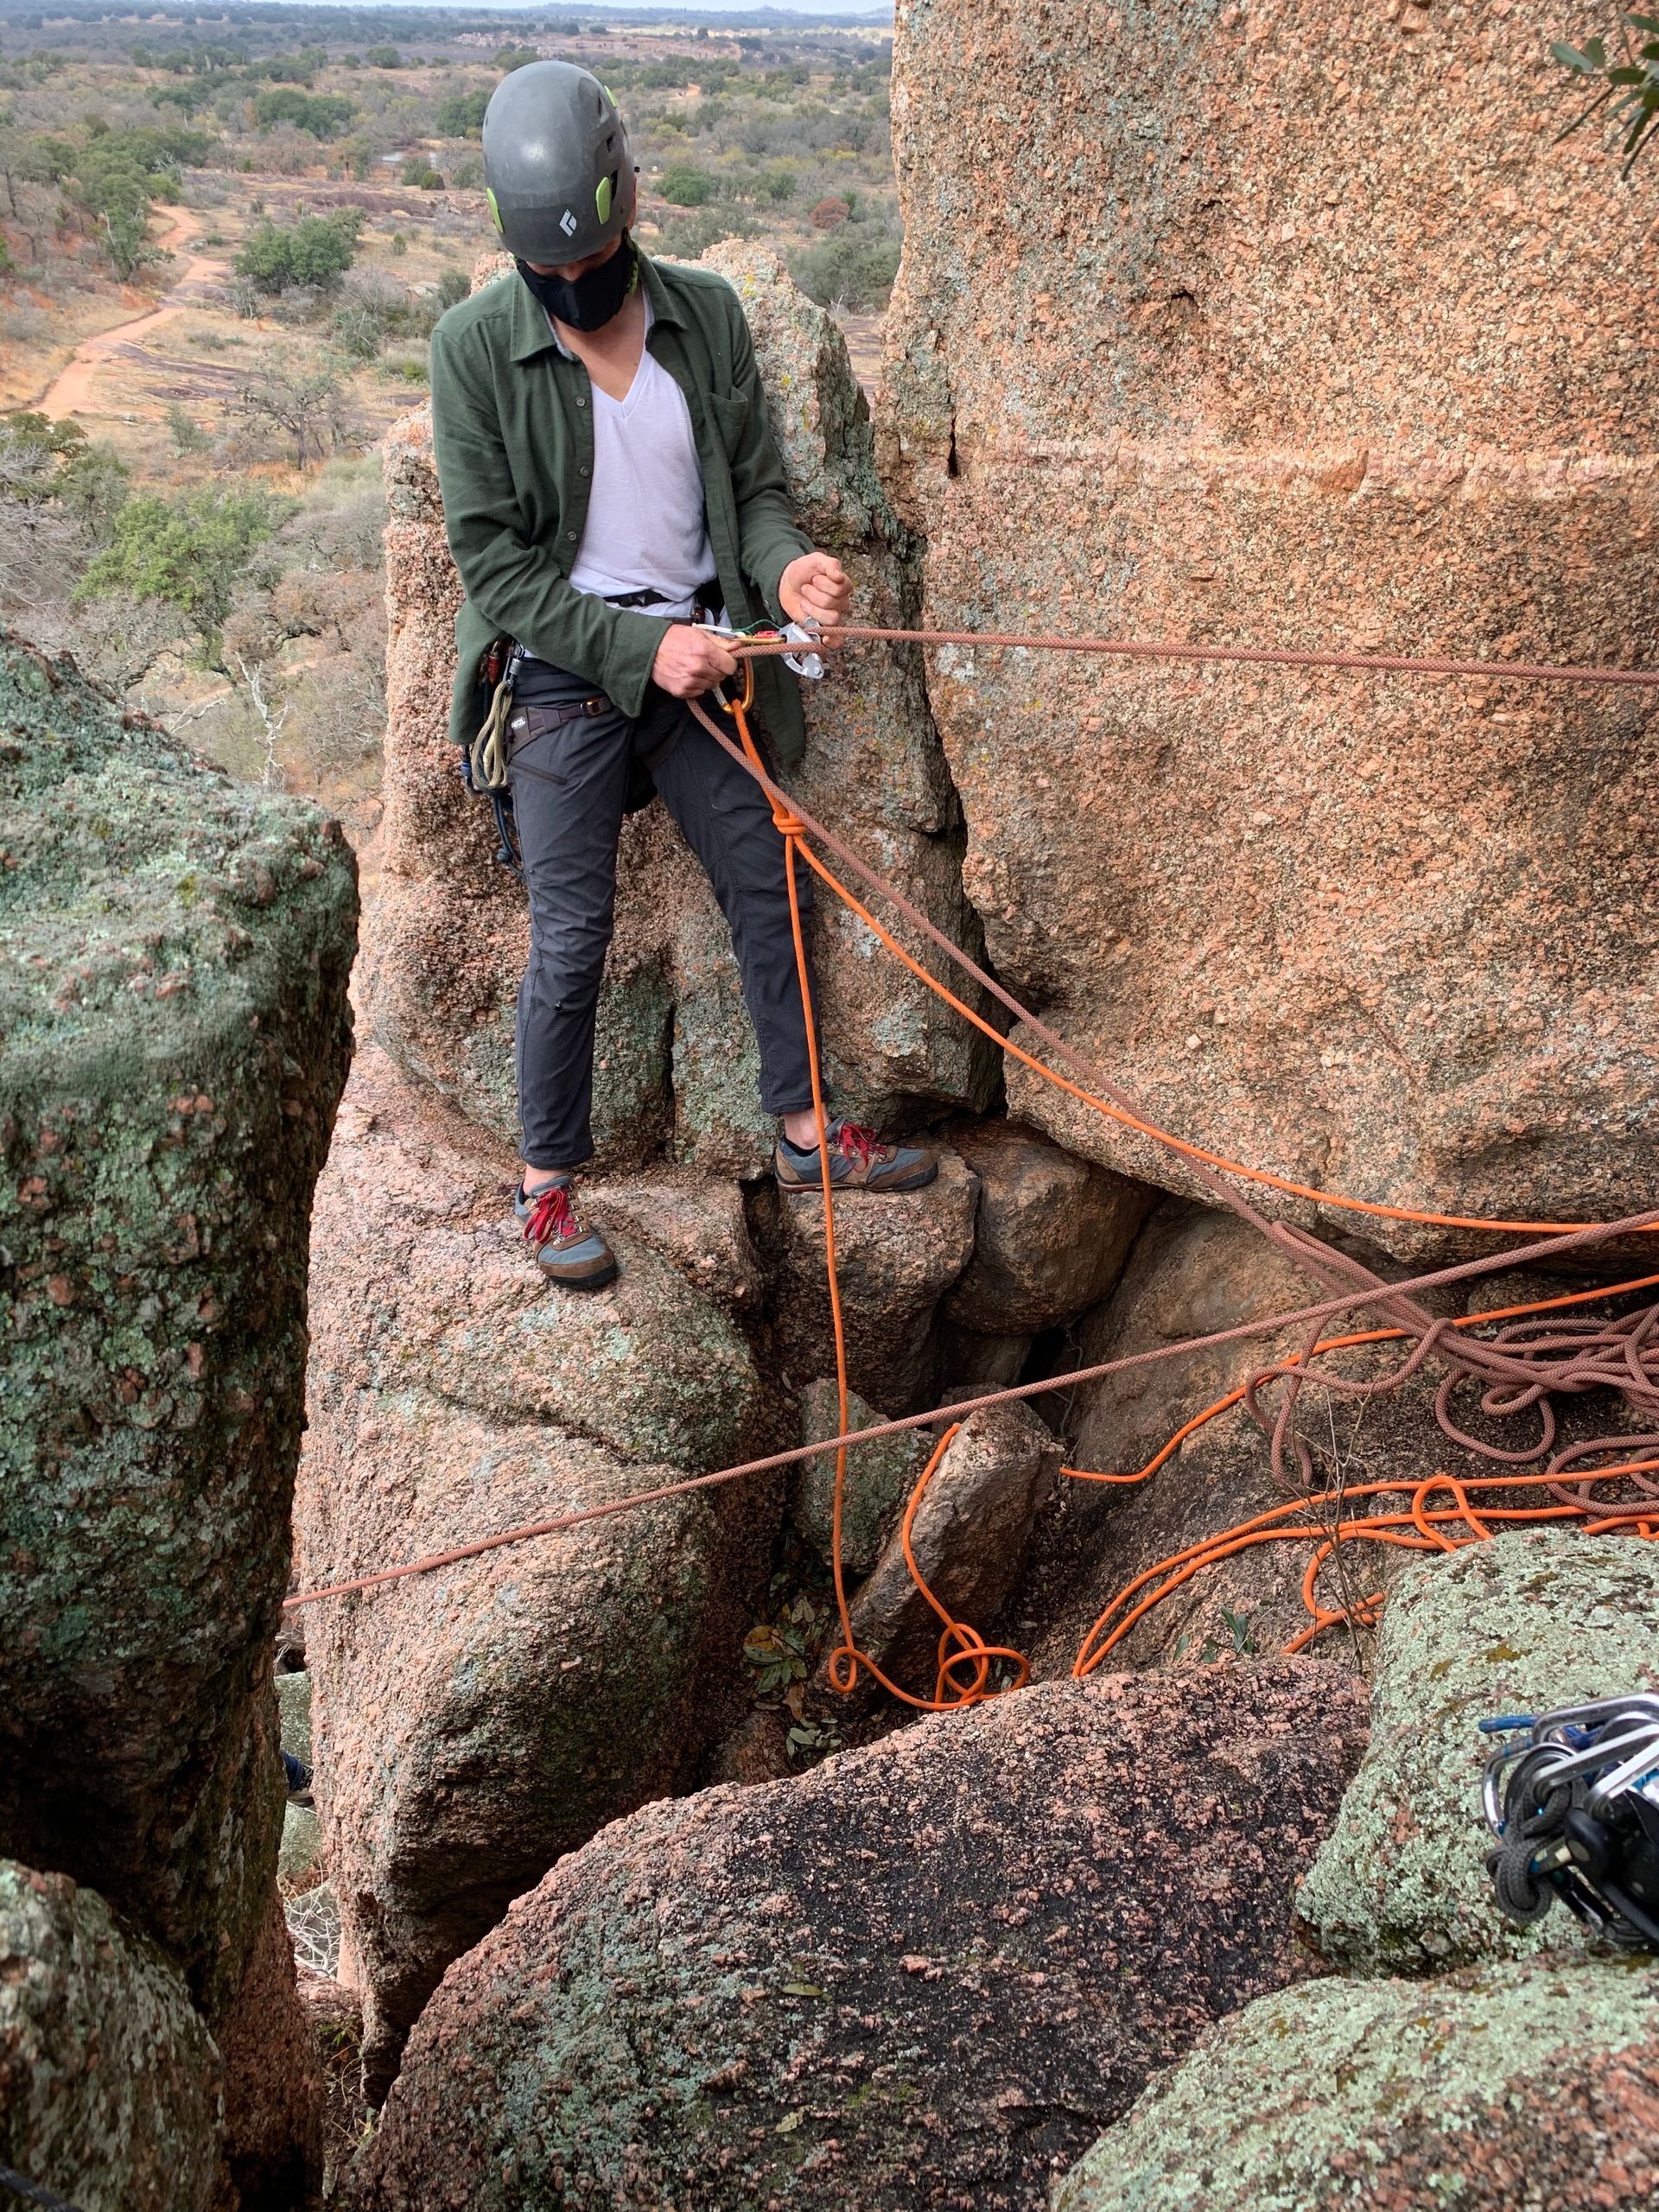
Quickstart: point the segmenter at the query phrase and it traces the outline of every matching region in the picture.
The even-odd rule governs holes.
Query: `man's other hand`
[[[823,551],[815,550],[798,557],[784,569],[779,582],[779,598],[787,614],[796,622],[816,621],[826,634],[844,620],[851,607],[852,585],[839,561]]]
[[[736,658],[718,639],[719,634],[703,626],[683,623],[669,624],[653,660],[652,678],[662,690],[679,699],[696,698],[738,671]]]

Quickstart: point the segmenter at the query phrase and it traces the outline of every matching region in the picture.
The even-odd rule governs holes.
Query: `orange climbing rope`
[[[849,1694],[861,1669],[892,1695],[923,1711],[967,1707],[1027,1680],[1026,1658],[955,1619],[925,1581],[913,1552],[913,1525],[930,1483],[969,1413],[1096,1380],[1202,1346],[1241,1341],[1372,1305],[1406,1324],[1313,1341],[1186,1421],[1143,1468],[1128,1474],[1064,1469],[1075,1480],[1133,1485],[1150,1478],[1205,1422],[1243,1402],[1266,1427],[1256,1402],[1262,1387],[1286,1381],[1286,1402],[1271,1430],[1276,1473],[1296,1391],[1322,1354],[1357,1344],[1414,1338],[1414,1349],[1395,1375],[1363,1385],[1320,1376],[1326,1386],[1360,1396],[1398,1387],[1457,1331],[1654,1287],[1659,1275],[1446,1321],[1414,1302],[1420,1292],[1537,1258],[1659,1230],[1659,1208],[1612,1224],[1529,1223],[1398,1207],[1334,1193],[1232,1160],[1160,1128],[836,836],[798,807],[766,773],[747,723],[754,657],[799,648],[771,638],[733,640],[746,664],[739,698],[721,701],[738,731],[734,744],[695,701],[690,711],[766,791],[785,848],[792,935],[806,1019],[825,1217],[826,1270],[836,1361],[839,1419],[837,1437],[517,1529],[289,1598],[288,1609],[378,1586],[619,1512],[834,1451],[833,1575],[842,1640],[830,1657],[830,1680]],[[1039,1076],[1090,1108],[1190,1161],[1199,1183],[1312,1272],[1344,1287],[1322,1303],[960,1402],[912,1491],[900,1530],[904,1555],[918,1590],[941,1622],[933,1696],[923,1697],[893,1681],[855,1642],[842,1565],[842,1518],[849,1446],[934,1425],[943,1408],[849,1433],[847,1363],[835,1239],[835,1210],[808,957],[794,861],[798,855],[926,988]],[[1540,1471],[1459,1478],[1440,1471],[1413,1486],[1407,1507],[1352,1516],[1353,1501],[1405,1491],[1404,1483],[1313,1490],[1155,1564],[1120,1590],[1084,1641],[1073,1672],[1086,1676],[1156,1605],[1205,1568],[1256,1545],[1296,1541],[1313,1547],[1301,1586],[1311,1624],[1285,1647],[1294,1651],[1335,1625],[1373,1620],[1381,1592],[1333,1609],[1318,1598],[1320,1571],[1348,1541],[1446,1550],[1490,1537],[1491,1522],[1576,1520],[1593,1532],[1618,1528],[1652,1538],[1659,1518],[1659,1459],[1633,1459],[1577,1476],[1574,1497],[1560,1478],[1568,1462],[1589,1454],[1659,1446],[1656,1436],[1596,1440],[1568,1448]],[[1610,1382],[1659,1414],[1659,1359],[1644,1340],[1659,1335],[1658,1305],[1597,1333],[1516,1349],[1474,1339],[1454,1357],[1434,1410],[1452,1439],[1510,1461],[1541,1456],[1554,1433],[1549,1394]],[[1079,652],[1152,658],[1659,688],[1659,672],[1103,639],[848,626],[841,639]],[[1306,1233],[1262,1217],[1225,1178],[1348,1211],[1433,1226],[1537,1236],[1541,1242],[1392,1285]],[[821,842],[1086,1081],[1086,1089],[1011,1040],[915,960],[812,849],[809,836]],[[1485,1382],[1484,1409],[1503,1415],[1537,1404],[1545,1415],[1545,1439],[1529,1453],[1478,1444],[1451,1424],[1446,1403],[1459,1374]],[[1471,1502],[1470,1491],[1546,1487],[1559,1502],[1510,1508]],[[1620,1505],[1592,1499],[1594,1486],[1620,1476],[1636,1480],[1648,1502]],[[1305,1446],[1293,1438],[1305,1475],[1312,1469]],[[1454,1503],[1430,1507],[1442,1490]]]

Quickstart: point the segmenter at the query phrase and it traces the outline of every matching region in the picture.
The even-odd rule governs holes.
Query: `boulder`
[[[343,1925],[343,1977],[363,1988],[365,2075],[378,2102],[409,2025],[442,1974],[556,1859],[636,1803],[682,1784],[736,1696],[744,1597],[778,1523],[779,1487],[761,1482],[689,1495],[315,1608],[308,1618],[318,1809]],[[512,1527],[608,1503],[747,1457],[762,1440],[762,1389],[744,1340],[711,1298],[650,1248],[613,1230],[624,1269],[604,1293],[560,1292],[543,1284],[511,1220],[512,1161],[369,1051],[358,1068],[317,1204],[309,1433],[297,1502],[297,1573],[305,1586],[323,1585]]]
[[[960,1428],[929,1481],[911,1529],[911,1548],[924,1582],[954,1618],[988,1637],[1020,1573],[1034,1516],[1053,1487],[1061,1450],[1054,1433],[1024,1405],[1014,1403],[976,1413]],[[933,1695],[943,1624],[912,1575],[900,1535],[895,1532],[850,1605],[854,1643],[893,1681],[922,1696]],[[862,1708],[881,1695],[862,1672],[849,1702]],[[967,1672],[954,1678],[964,1685],[972,1676]]]
[[[582,2200],[620,2208],[717,2208],[785,2201],[805,2212],[880,2212],[949,2202],[1035,2209],[1100,2126],[1125,2110],[1154,2067],[1184,2050],[1217,2017],[1297,1974],[1286,1885],[1328,1821],[1363,1733],[1362,1694],[1318,1662],[1171,1677],[1045,1685],[831,1758],[799,1779],[646,1807],[560,1864],[446,1980],[415,2031],[405,2065],[353,2177],[363,2212],[406,2212],[461,2202],[476,2212],[543,2212]]]
[[[404,416],[385,440],[389,622],[385,892],[365,950],[366,999],[378,1038],[402,1066],[498,1135],[514,1141],[513,1011],[529,938],[522,886],[498,862],[490,809],[464,795],[447,733],[459,582],[445,543],[428,408]],[[667,1152],[706,1171],[756,1173],[768,1162],[773,1130],[756,1101],[757,1059],[725,925],[705,880],[658,804],[624,824],[615,938],[601,998],[596,1054],[595,1133],[603,1169],[633,1169]],[[849,565],[866,620],[905,626],[915,614],[917,549],[892,513],[875,474],[868,412],[833,320],[806,300],[764,249],[728,245],[709,258],[743,296],[798,508],[805,526]],[[960,883],[961,824],[913,648],[861,652],[855,671],[818,686],[809,703],[810,751],[797,782],[803,798],[894,879],[944,930],[979,941]],[[880,1120],[986,1102],[994,1077],[995,1052],[875,946],[868,931],[825,895],[816,925],[827,1065],[843,1108]]]
[[[1255,2002],[1226,2022],[1191,2056],[1153,2082],[1127,2119],[1108,2131],[1056,2191],[1053,2212],[1192,2212],[1196,2206],[1246,2205],[1254,2212],[1384,2212],[1454,2202],[1461,2212],[1510,2212],[1520,2204],[1561,2212],[1637,2212],[1659,2200],[1654,2113],[1659,2104],[1659,1974],[1649,1965],[1554,1956],[1487,1965],[1427,1983],[1325,1979]]]
[[[355,932],[354,865],[337,824],[315,808],[228,782],[141,716],[118,717],[66,661],[52,663],[0,638],[0,1033],[6,1043],[0,1077],[0,1319],[8,1347],[0,1449],[0,1850],[92,1886],[177,1966],[215,2034],[241,2000],[271,1897],[283,1802],[270,1652],[289,1567],[290,1501],[302,1418],[308,1217],[351,1046],[346,988]]]
[[[0,1030],[7,1038],[0,1097],[8,1381],[0,1421],[7,1478],[0,1485],[0,1838],[10,1849],[95,1885],[157,1938],[210,2007],[236,1986],[264,1910],[282,1815],[268,1653],[287,1573],[289,1503],[301,1419],[307,1222],[350,1046],[345,988],[354,932],[353,867],[337,825],[316,810],[198,769],[157,728],[123,725],[72,668],[0,644],[0,768],[8,851],[0,907]]]
[[[763,1302],[760,1266],[748,1232],[742,1187],[737,1181],[699,1171],[658,1167],[626,1176],[585,1179],[583,1201],[594,1211],[671,1262],[735,1319],[747,1324],[760,1311]]]
[[[309,1673],[302,1669],[279,1675],[276,1676],[281,1750],[308,1766],[311,1763],[311,1684]]]
[[[335,1980],[302,1970],[298,1982],[299,1996],[312,2028],[325,2086],[323,2110],[323,2202],[326,2206],[337,2202],[345,2171],[364,2136],[370,2118],[362,2094],[361,2045],[362,2026],[360,1999]]]
[[[868,1574],[898,1523],[927,1452],[927,1439],[919,1432],[909,1432],[849,1450],[843,1493],[842,1558],[845,1572],[854,1580]],[[801,1464],[794,1478],[791,1510],[795,1527],[825,1562],[832,1553],[836,1455],[827,1454]],[[801,1443],[816,1442],[841,1433],[836,1383],[826,1379],[812,1382],[800,1395]],[[849,1431],[877,1426],[887,1418],[855,1393],[849,1392]]]
[[[939,1173],[932,1185],[913,1192],[838,1194],[834,1204],[836,1243],[850,1382],[868,1402],[887,1408],[891,1418],[931,1404],[939,1367],[938,1309],[973,1254],[977,1183],[960,1158],[948,1148],[941,1151]],[[778,1353],[789,1374],[800,1381],[835,1372],[834,1340],[827,1284],[824,1213],[822,1194],[766,1192],[765,1236],[776,1272],[773,1316]]]
[[[1019,1123],[996,1120],[953,1124],[950,1140],[980,1181],[975,1255],[950,1294],[945,1310],[950,1322],[987,1336],[1028,1336],[1057,1326],[1106,1298],[1116,1281],[1156,1193],[1075,1156]]]
[[[13,1860],[0,1860],[0,2163],[90,2212],[206,2212],[213,2197],[222,2114],[220,2059],[179,1974],[149,1941],[124,1928],[101,1897],[61,1874],[40,1874]]]
[[[1513,1533],[1446,1556],[1414,1560],[1394,1584],[1377,1637],[1371,1745],[1297,1904],[1322,1955],[1357,1971],[1419,1973],[1470,1961],[1588,1943],[1588,1934],[1560,1908],[1529,1930],[1515,1929],[1499,1916],[1484,1862],[1491,1841],[1481,1815],[1480,1776],[1493,1744],[1476,1729],[1484,1718],[1545,1710],[1626,1690],[1659,1690],[1659,1567],[1640,1541],[1549,1529]]]
[[[1659,623],[1659,384],[1646,208],[1620,184],[1617,149],[1592,129],[1558,140],[1571,103],[1546,56],[1561,21],[1550,0],[1344,12],[1306,0],[1194,17],[1181,0],[1105,13],[1070,0],[1013,18],[1003,0],[913,0],[898,14],[892,107],[906,246],[886,327],[880,454],[894,504],[925,541],[924,606],[931,626],[1632,664]],[[928,692],[968,826],[963,877],[999,976],[1177,1135],[1313,1185],[1405,1206],[1550,1220],[1613,1218],[1659,1202],[1655,1023],[1620,1018],[1659,982],[1659,918],[1644,824],[1659,765],[1659,724],[1635,692],[1147,663],[951,646],[930,653]],[[1009,1065],[1008,1109],[1072,1150],[1141,1179],[1195,1192],[1183,1161]],[[1379,1222],[1368,1233],[1404,1255],[1442,1233]]]

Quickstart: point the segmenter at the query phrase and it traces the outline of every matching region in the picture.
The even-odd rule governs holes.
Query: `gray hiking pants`
[[[750,775],[722,752],[682,703],[652,686],[638,721],[606,702],[601,713],[559,720],[563,709],[591,695],[594,687],[570,675],[537,667],[535,704],[514,709],[511,782],[531,912],[531,951],[518,1002],[517,1074],[524,1161],[537,1168],[574,1168],[593,1156],[591,1117],[596,1007],[613,928],[619,834],[631,782],[645,771],[708,874],[731,931],[746,1002],[759,1046],[762,1109],[776,1116],[809,1109],[812,1102],[804,1016],[791,923],[783,841],[772,822],[770,803]],[[802,916],[812,910],[810,873],[797,865]]]

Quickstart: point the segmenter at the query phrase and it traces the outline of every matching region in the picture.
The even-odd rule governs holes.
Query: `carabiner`
[[[727,697],[726,684],[731,679],[724,679],[715,687],[715,695],[722,710],[734,719],[740,709],[746,712],[751,709],[753,700],[754,669],[753,658],[741,657],[739,664],[742,688],[734,699]]]

